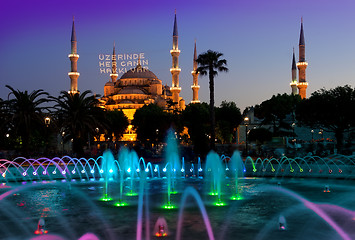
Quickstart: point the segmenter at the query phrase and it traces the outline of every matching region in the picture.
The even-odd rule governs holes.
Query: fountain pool
[[[141,229],[142,235],[141,239],[175,239],[178,231],[182,239],[210,239],[205,223],[197,202],[191,195],[186,197],[184,209],[179,205],[184,195],[184,189],[191,187],[197,190],[205,208],[213,233],[214,239],[355,239],[354,187],[354,180],[287,178],[244,178],[240,177],[238,183],[239,192],[244,196],[242,200],[235,201],[230,199],[234,192],[236,181],[232,178],[224,179],[221,196],[226,205],[219,207],[215,206],[216,197],[203,192],[207,188],[211,187],[200,178],[181,178],[176,181],[176,193],[171,195],[171,202],[177,205],[177,209],[167,209],[161,208],[167,200],[166,190],[168,185],[165,178],[152,178],[145,181]],[[77,239],[89,232],[94,234],[100,239],[137,239],[137,218],[139,210],[139,196],[125,195],[126,206],[122,207],[115,206],[115,202],[120,198],[120,183],[109,181],[109,191],[112,201],[99,201],[104,192],[104,181],[72,182],[49,181],[45,182],[29,182],[25,184],[3,183],[0,189],[1,195],[1,209],[0,213],[1,231],[1,239],[32,239],[36,237],[34,233],[40,218],[45,219],[47,233],[59,236],[63,239]],[[155,224],[160,217],[165,219],[170,234],[162,238],[157,237],[154,232]],[[281,214],[287,223],[287,229],[282,231],[278,228]],[[141,181],[137,178],[132,182],[138,190]],[[180,221],[182,230],[178,230],[179,211],[183,212]],[[331,192],[323,192],[325,185],[329,186]],[[125,186],[125,193],[130,193],[129,184]],[[331,219],[335,225],[325,219]],[[313,210],[317,208],[320,212]]]

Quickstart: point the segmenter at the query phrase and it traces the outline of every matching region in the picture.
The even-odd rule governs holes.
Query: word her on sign
[[[99,63],[99,69],[100,73],[107,74],[111,74],[112,72],[112,58],[114,57],[116,58],[117,66],[116,64],[118,74],[123,74],[138,65],[138,61],[140,58],[140,62],[141,66],[145,69],[148,69],[148,59],[146,59],[144,53],[134,53],[132,54],[119,54],[115,55],[109,54],[100,54],[98,55]]]

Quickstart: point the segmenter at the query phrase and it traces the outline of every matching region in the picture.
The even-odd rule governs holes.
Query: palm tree
[[[228,68],[226,67],[227,63],[228,62],[224,59],[219,59],[223,54],[215,51],[209,50],[208,51],[199,55],[196,61],[199,65],[200,66],[196,69],[202,76],[208,74],[209,78],[210,100],[210,110],[211,132],[211,149],[215,149],[215,121],[214,98],[214,79],[218,74],[218,72],[228,72]]]
[[[49,95],[48,93],[43,91],[42,89],[33,91],[29,94],[28,91],[24,91],[16,90],[10,86],[8,85],[5,86],[12,91],[8,94],[14,96],[14,98],[3,101],[6,106],[6,110],[7,119],[4,125],[7,126],[11,125],[13,131],[16,135],[20,136],[22,141],[22,145],[24,153],[27,153],[29,147],[30,139],[34,130],[44,126],[44,115],[43,110],[48,109],[48,107],[40,106],[44,103],[49,101],[48,97]]]
[[[97,127],[102,129],[103,125],[101,119],[104,116],[103,111],[98,105],[99,102],[95,95],[86,96],[91,93],[93,93],[88,90],[82,93],[69,93],[63,90],[58,98],[52,98],[56,103],[55,107],[57,110],[57,119],[61,128],[62,128],[65,134],[64,139],[65,141],[72,140],[73,144],[73,152],[77,154],[83,154],[83,147],[87,141],[90,135],[93,136],[97,133],[94,132]]]

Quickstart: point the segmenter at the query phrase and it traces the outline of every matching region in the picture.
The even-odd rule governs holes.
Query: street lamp
[[[64,140],[65,132],[63,129],[61,133],[62,141],[62,155],[64,155]]]
[[[246,139],[245,137],[246,143],[246,155],[248,155],[248,128],[249,118],[247,117],[244,118],[245,128],[245,135]]]
[[[44,121],[47,128],[49,126],[51,119],[49,117],[45,117]]]
[[[314,130],[313,129],[311,130],[312,142],[314,141]]]

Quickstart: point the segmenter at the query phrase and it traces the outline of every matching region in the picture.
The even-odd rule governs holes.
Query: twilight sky
[[[79,55],[78,70],[81,74],[78,80],[79,91],[91,90],[102,95],[105,83],[110,79],[108,74],[100,74],[98,54],[111,54],[113,42],[116,42],[116,53],[143,53],[149,63],[149,68],[165,84],[171,85],[171,75],[169,70],[172,63],[171,56],[174,9],[177,10],[181,72],[180,77],[181,95],[188,104],[192,99],[192,78],[191,74],[194,40],[197,39],[197,50],[198,54],[210,49],[224,53],[230,72],[220,73],[215,80],[215,90],[216,106],[224,100],[234,101],[242,111],[247,106],[258,104],[278,93],[290,93],[292,47],[295,47],[297,61],[298,59],[298,46],[301,16],[303,16],[308,67],[306,73],[308,83],[307,96],[323,87],[327,89],[347,84],[355,86],[355,0],[300,0],[296,1],[274,0],[136,0],[30,0],[0,0],[0,97],[6,99],[9,91],[4,85],[9,85],[17,89],[31,91],[37,89],[42,89],[57,97],[61,90],[69,90],[70,80],[67,74],[70,70],[70,63],[69,59],[72,16],[75,15],[75,21]],[[200,91],[200,101],[209,102],[208,77],[199,77]]]

